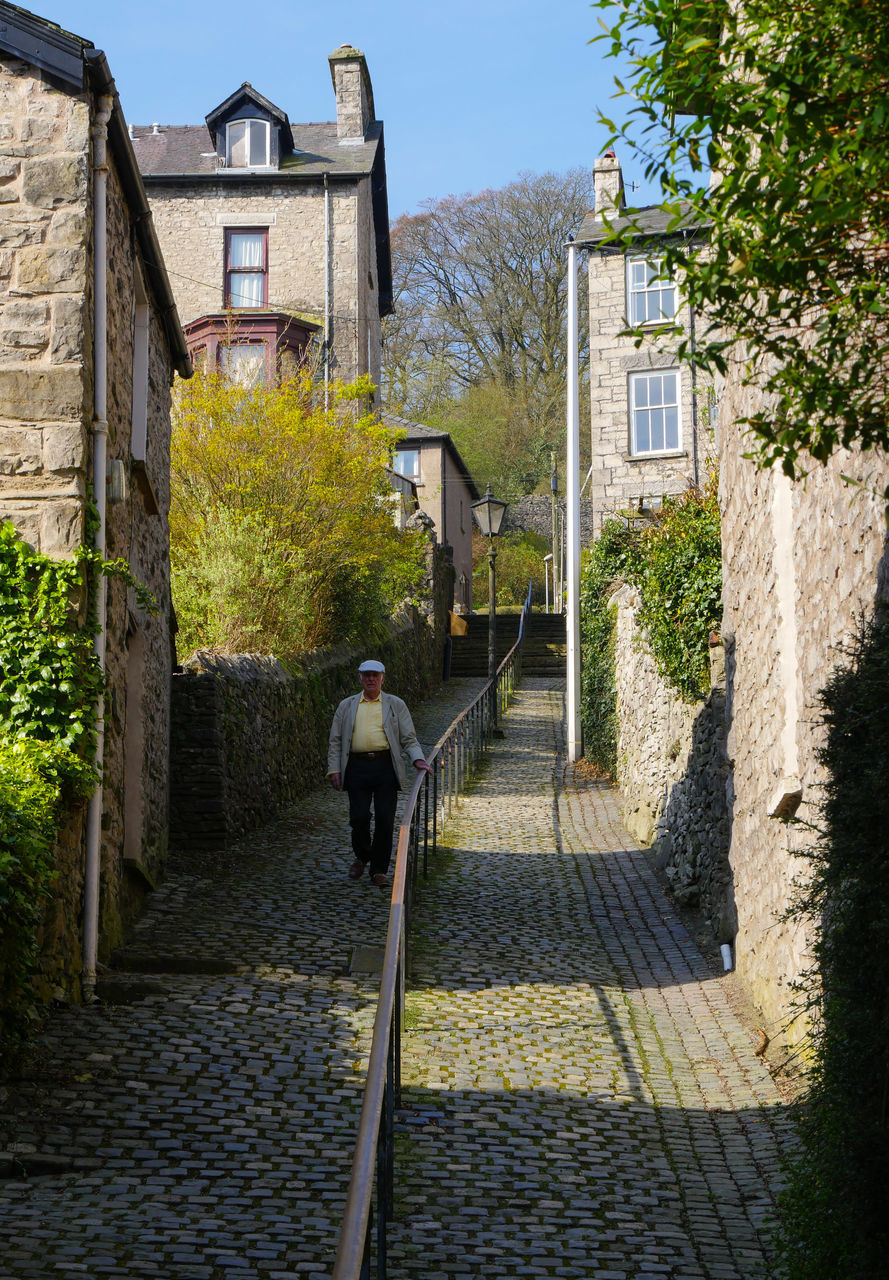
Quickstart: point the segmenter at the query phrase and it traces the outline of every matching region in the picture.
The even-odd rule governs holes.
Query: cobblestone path
[[[183,859],[155,895],[130,944],[136,1003],[59,1011],[41,1042],[41,1063],[33,1079],[1,1096],[0,1100],[0,1266],[0,1280],[142,1280],[325,1280],[329,1278],[350,1169],[376,1000],[377,977],[352,972],[355,949],[384,941],[390,892],[345,877],[350,862],[345,798],[325,787],[225,854]],[[413,710],[420,741],[430,747],[484,681],[455,679],[435,701]],[[27,1180],[11,1178],[6,1152],[33,1171]]]
[[[425,900],[406,1017],[408,1032],[403,1070],[404,1119],[396,1140],[396,1222],[390,1234],[393,1280],[546,1277],[607,1280],[749,1280],[770,1275],[763,1230],[778,1183],[778,1153],[791,1136],[786,1111],[767,1069],[753,1052],[758,1037],[734,1014],[726,979],[707,966],[620,823],[614,794],[604,783],[579,779],[561,752],[563,695],[545,681],[526,681],[507,717],[506,733],[482,779],[445,830],[451,853]]]
[[[694,1280],[766,1277],[761,1226],[775,1187],[777,1152],[789,1131],[777,1091],[753,1050],[754,1037],[732,1012],[724,980],[710,970],[663,899],[644,858],[627,840],[608,788],[576,779],[559,752],[562,694],[545,681],[528,681],[512,710],[488,771],[445,831],[450,847],[424,903],[409,1019],[391,1277],[496,1279],[515,1276]],[[87,1276],[91,1280],[321,1280],[329,1276],[351,1159],[377,980],[358,971],[362,945],[376,947],[384,937],[389,893],[349,880],[344,800],[324,789],[222,856],[185,858],[154,897],[129,946],[133,1002],[59,1011],[48,1025],[33,1076],[0,1096],[0,1280]],[[422,742],[430,744],[480,683],[457,680],[415,715]]]

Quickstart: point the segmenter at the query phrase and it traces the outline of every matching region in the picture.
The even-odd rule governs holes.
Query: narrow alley
[[[391,1278],[595,1277],[605,1280],[751,1280],[769,1275],[763,1230],[778,1184],[778,1155],[790,1132],[785,1106],[756,1049],[757,1034],[734,1013],[729,984],[699,953],[620,824],[615,797],[605,784],[577,777],[560,750],[562,695],[559,681],[528,679],[518,693],[482,779],[445,828],[446,851],[424,896],[407,1009],[403,1107],[397,1136],[396,1219],[391,1234]],[[350,859],[343,797],[321,790],[223,855],[179,858],[105,985],[105,1004],[56,1012],[41,1041],[32,1077],[0,1094],[0,1278],[14,1280],[88,1276],[92,1280],[275,1280],[329,1277],[348,1177],[375,1004],[375,979],[361,959],[384,939],[389,893],[345,878]],[[452,681],[438,700],[415,710],[421,742],[432,744],[481,682]]]

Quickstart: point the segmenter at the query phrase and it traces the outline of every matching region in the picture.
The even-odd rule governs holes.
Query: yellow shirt
[[[383,729],[383,710],[381,696],[371,702],[362,695],[356,711],[350,750],[356,752],[389,751],[389,744]]]

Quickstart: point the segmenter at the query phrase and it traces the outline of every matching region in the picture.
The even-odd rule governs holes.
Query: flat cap
[[[383,664],[376,660],[366,660],[360,664],[358,669],[359,673],[374,673],[385,674],[385,668]]]

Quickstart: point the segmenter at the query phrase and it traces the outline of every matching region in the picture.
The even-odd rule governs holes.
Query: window
[[[630,324],[634,326],[662,322],[673,318],[676,313],[676,288],[674,283],[663,276],[664,259],[629,259],[627,265],[627,287],[628,293],[627,310]]]
[[[267,344],[250,344],[235,344],[219,347],[219,361],[221,370],[229,380],[248,388],[263,384],[266,380]]]
[[[633,456],[678,451],[680,447],[679,370],[664,370],[655,372],[630,374],[631,451]]]
[[[232,122],[226,126],[226,165],[235,168],[269,166],[269,143],[270,127],[268,122],[252,119]]]
[[[267,305],[267,256],[268,234],[266,230],[235,231],[229,229],[226,233],[226,260],[225,297],[226,305],[235,308],[259,308]]]
[[[419,464],[419,451],[414,449],[396,451],[394,456],[393,469],[400,474],[415,482],[419,482],[420,473]]]

